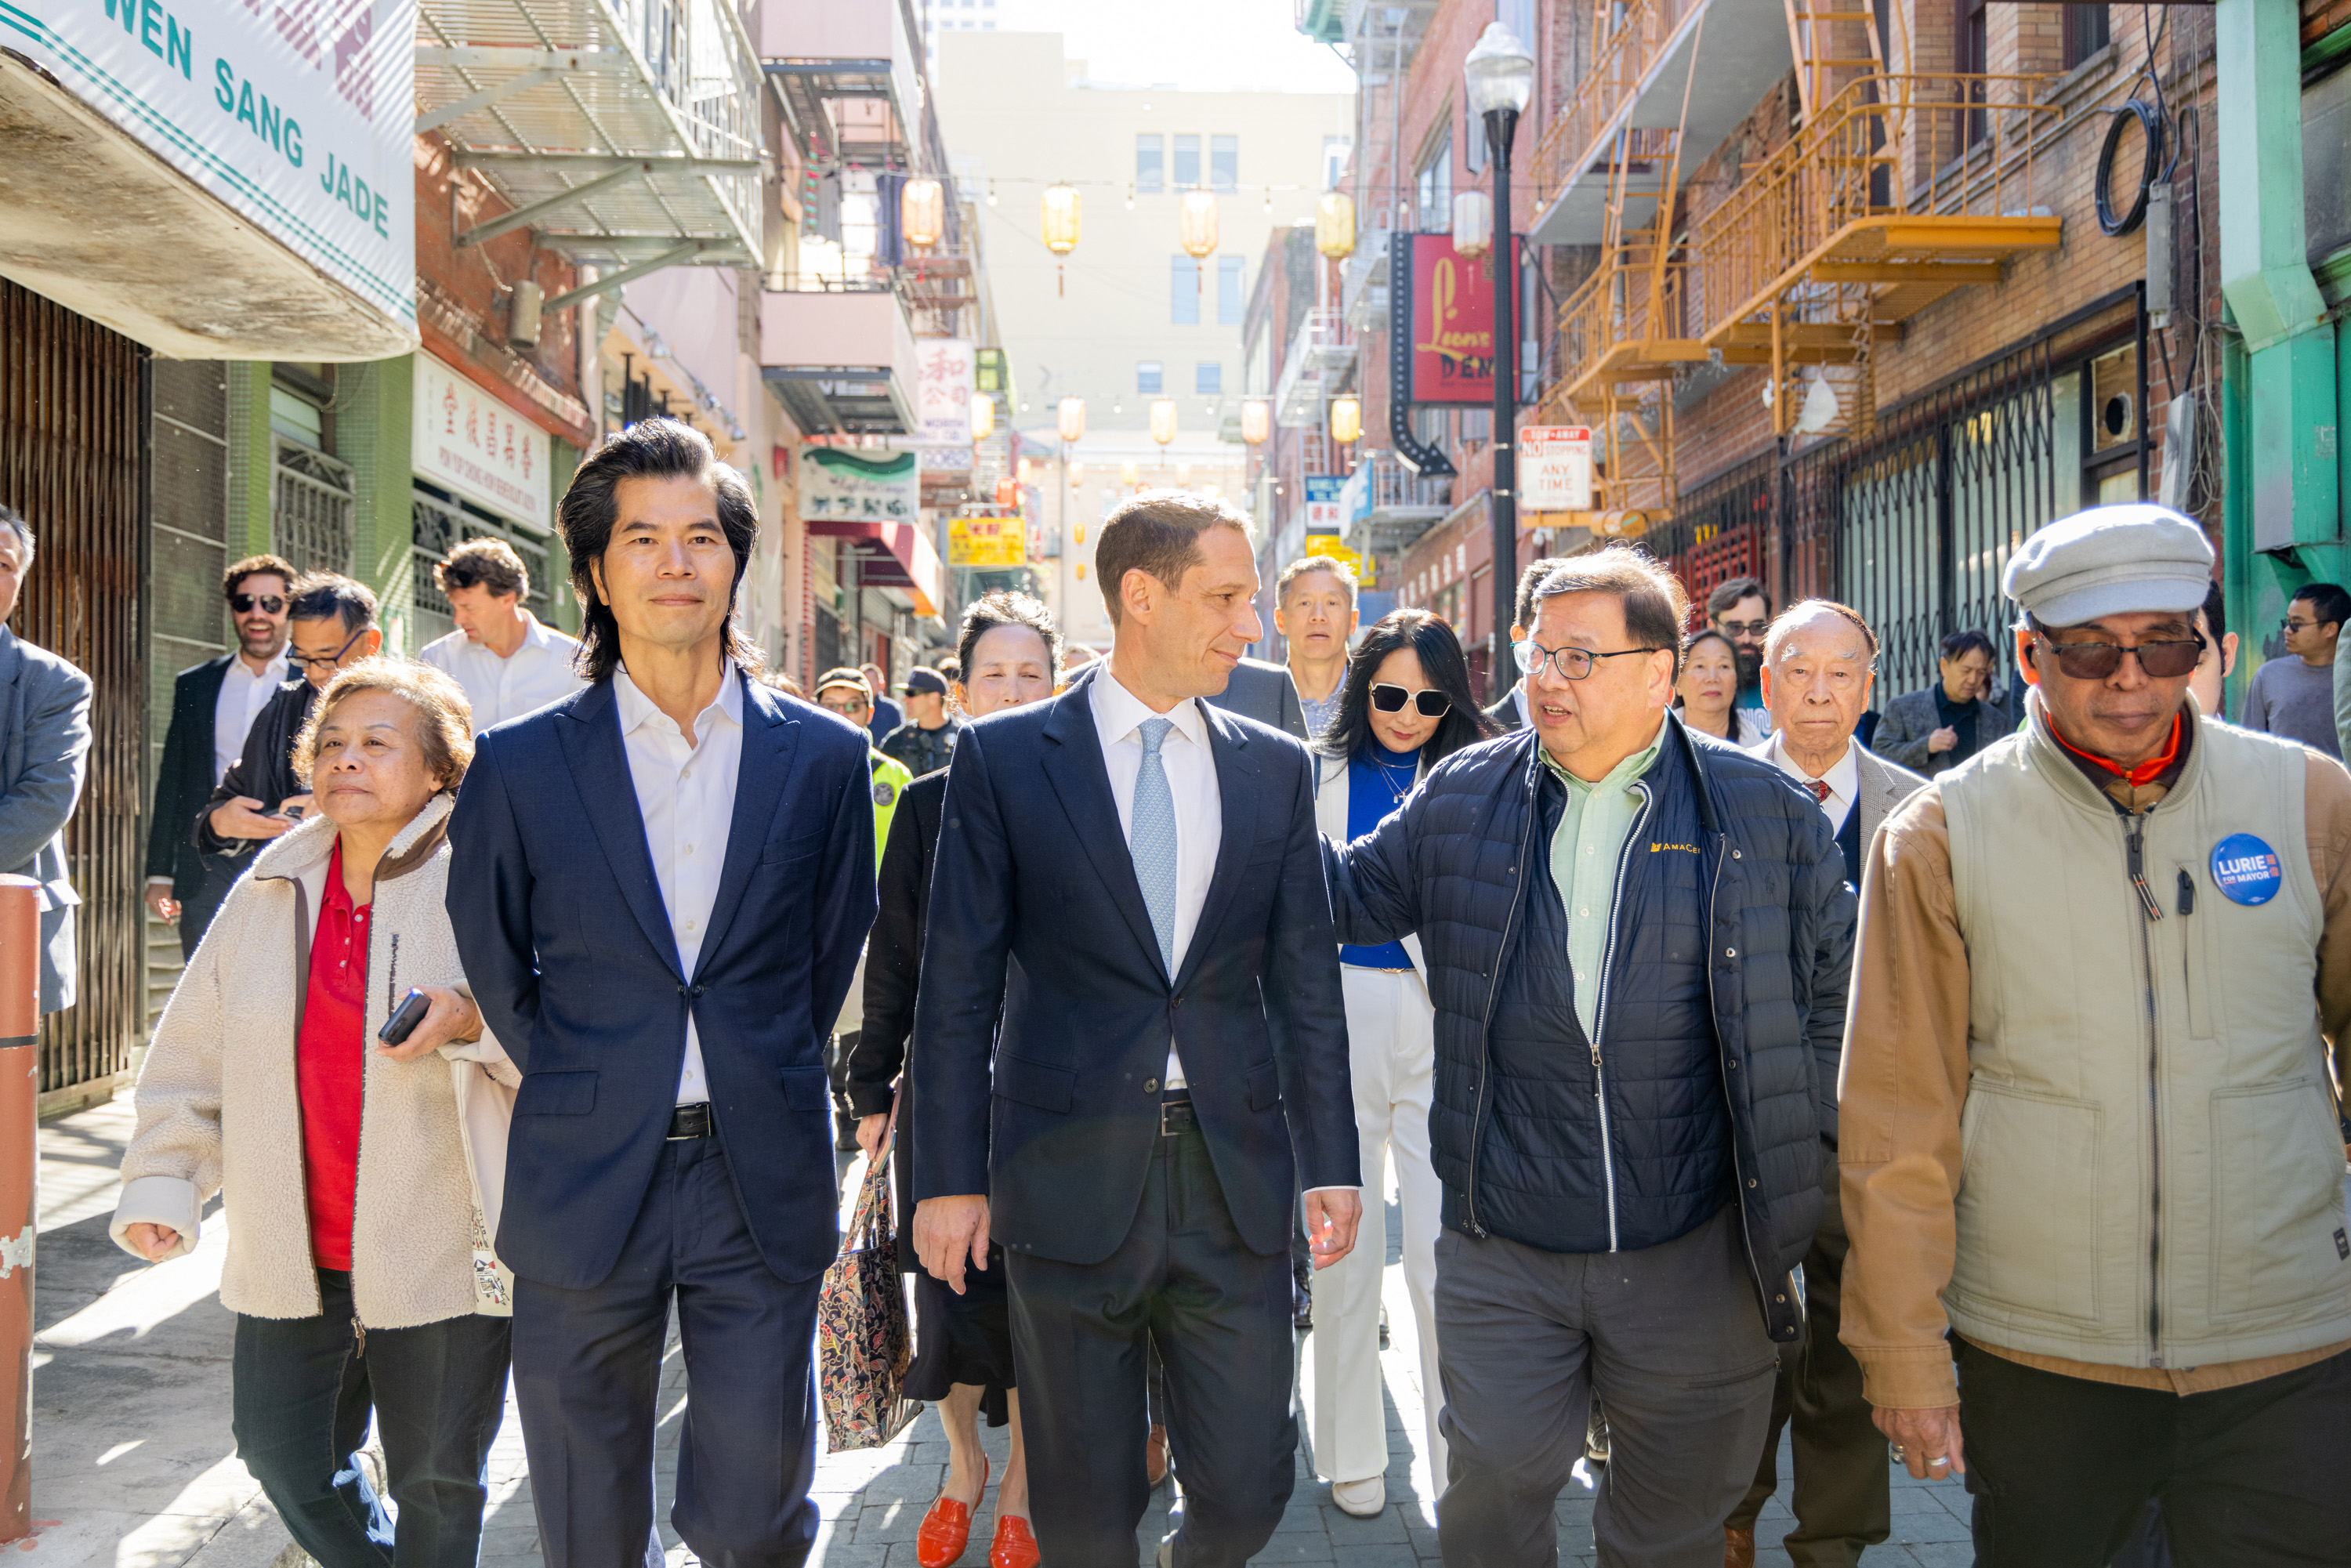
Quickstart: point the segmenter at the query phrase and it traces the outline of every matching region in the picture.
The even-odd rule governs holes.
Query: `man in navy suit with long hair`
[[[1280,730],[1208,706],[1260,629],[1251,605],[1259,584],[1245,518],[1215,501],[1163,492],[1128,501],[1101,528],[1095,563],[1115,631],[1113,653],[1055,699],[985,718],[965,729],[952,763],[934,877],[914,1051],[915,1240],[924,1266],[956,1288],[1000,1245],[1008,1273],[1035,1534],[1053,1568],[1130,1568],[1148,1490],[1144,1461],[1146,1343],[1155,1343],[1166,1368],[1173,1453],[1186,1494],[1183,1527],[1159,1552],[1162,1568],[1238,1568],[1266,1544],[1281,1516],[1295,1478],[1290,1240],[1299,1187],[1315,1258],[1326,1266],[1350,1250],[1362,1207],[1343,1009],[1308,751]]]
[[[836,1189],[823,1030],[839,1011],[875,906],[867,747],[861,731],[756,679],[757,656],[732,622],[758,525],[748,487],[689,426],[651,419],[609,439],[580,465],[559,511],[584,619],[583,691],[484,734],[453,818],[449,910],[475,1001],[524,1077],[514,1112],[497,1252],[515,1274],[514,1370],[544,1554],[551,1568],[630,1568],[663,1561],[653,1527],[653,1449],[665,1327],[674,1302],[681,1322],[689,1385],[672,1521],[703,1563],[732,1568],[798,1568],[815,1540],[812,1337],[820,1278],[836,1251]]]

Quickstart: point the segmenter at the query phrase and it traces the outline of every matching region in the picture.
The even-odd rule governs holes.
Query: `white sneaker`
[[[1364,1479],[1334,1483],[1332,1488],[1332,1500],[1342,1511],[1353,1516],[1364,1518],[1375,1517],[1384,1511],[1385,1503],[1384,1477],[1374,1476]]]

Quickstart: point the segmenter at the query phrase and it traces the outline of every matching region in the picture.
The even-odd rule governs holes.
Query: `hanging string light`
[[[1057,295],[1065,296],[1066,290],[1061,262],[1079,244],[1081,222],[1079,192],[1064,181],[1049,187],[1042,196],[1040,219],[1042,242],[1057,260]]]

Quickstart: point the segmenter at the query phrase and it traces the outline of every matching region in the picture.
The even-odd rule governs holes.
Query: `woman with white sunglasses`
[[[1377,947],[1341,946],[1341,960],[1362,1168],[1368,1211],[1379,1214],[1387,1158],[1395,1159],[1403,1225],[1403,1259],[1416,1333],[1432,1479],[1440,1490],[1446,1471],[1433,1299],[1441,1191],[1430,1162],[1427,1118],[1433,1092],[1434,1015],[1418,940],[1409,936]],[[1317,824],[1327,837],[1343,843],[1368,833],[1404,802],[1420,779],[1448,754],[1499,733],[1476,705],[1461,645],[1449,623],[1426,611],[1403,609],[1364,632],[1350,660],[1336,714],[1318,742]],[[1315,1273],[1306,1407],[1316,1467],[1342,1510],[1364,1518],[1383,1511],[1388,1458],[1379,1359],[1380,1289],[1386,1255],[1384,1231],[1375,1231],[1338,1264]]]

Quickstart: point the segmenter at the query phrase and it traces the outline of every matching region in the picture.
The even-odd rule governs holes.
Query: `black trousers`
[[[1267,1257],[1251,1252],[1235,1227],[1203,1138],[1196,1132],[1159,1138],[1133,1228],[1123,1244],[1102,1263],[1077,1266],[1008,1250],[1014,1344],[1035,1530],[1043,1557],[1056,1568],[1134,1568],[1136,1530],[1149,1501],[1144,1454],[1147,1343],[1155,1343],[1165,1373],[1170,1453],[1185,1487],[1184,1520],[1173,1549],[1176,1568],[1239,1568],[1270,1540],[1294,1487],[1297,1430],[1290,1402],[1293,1365],[1290,1266],[1287,1249]]]
[[[747,1226],[716,1137],[665,1143],[643,1207],[611,1275],[596,1287],[575,1291],[517,1280],[513,1366],[542,1547],[548,1568],[640,1568],[664,1561],[653,1526],[653,1448],[666,1323],[674,1300],[689,1381],[671,1521],[685,1542],[709,1568],[799,1568],[814,1542],[820,1515],[807,1496],[813,1474],[816,1418],[811,1359],[819,1279],[785,1282],[768,1268]]]
[[[1754,1483],[1727,1525],[1750,1531],[1777,1486],[1777,1454],[1782,1431],[1792,1423],[1793,1511],[1799,1522],[1782,1542],[1796,1568],[1855,1568],[1865,1547],[1887,1541],[1891,1527],[1888,1447],[1864,1396],[1860,1365],[1840,1339],[1842,1271],[1849,1246],[1840,1206],[1838,1172],[1834,1150],[1823,1150],[1823,1218],[1804,1260],[1805,1333],[1802,1345],[1782,1352],[1772,1401],[1770,1427]]]
[[[303,1550],[325,1568],[471,1568],[477,1559],[486,1493],[485,1465],[502,1416],[508,1355],[508,1319],[471,1315],[412,1328],[356,1331],[349,1272],[319,1270],[322,1315],[288,1321],[237,1315],[234,1332],[232,1424],[238,1452]],[[355,1454],[366,1441],[371,1415],[380,1432],[395,1526]]]
[[[2351,1490],[2343,1471],[2351,1448],[2351,1353],[2239,1387],[2188,1396],[2104,1384],[2023,1366],[1961,1341],[1957,1349],[1968,1489],[1974,1498],[1972,1531],[1981,1568],[2101,1568],[2137,1533],[2147,1501],[2158,1499],[2170,1556],[2184,1568],[2265,1568],[2272,1564],[2351,1564]]]
[[[183,961],[192,961],[197,946],[239,875],[250,863],[250,857],[233,860],[205,854],[203,858],[204,875],[200,884],[184,899],[176,928],[183,946]]]

